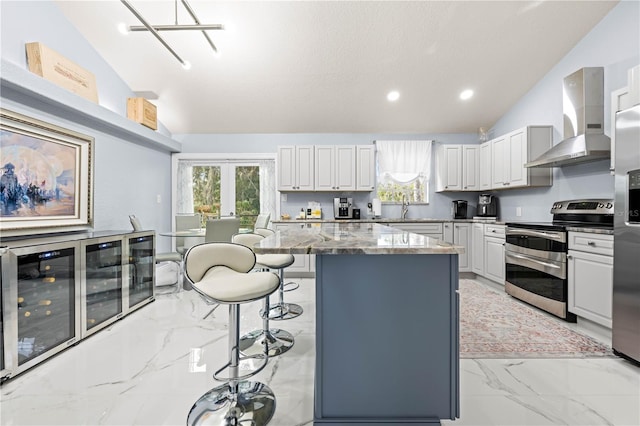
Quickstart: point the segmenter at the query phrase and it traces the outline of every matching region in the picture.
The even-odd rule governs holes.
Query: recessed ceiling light
[[[399,99],[400,95],[398,91],[392,91],[388,93],[387,96],[388,101],[393,102],[397,101]]]
[[[128,35],[130,31],[129,30],[128,26],[124,23],[123,22],[119,23],[117,27],[119,32],[124,35]]]
[[[467,90],[462,91],[459,96],[461,100],[466,100],[470,99],[473,95],[474,94],[473,90],[469,89],[465,89]]]

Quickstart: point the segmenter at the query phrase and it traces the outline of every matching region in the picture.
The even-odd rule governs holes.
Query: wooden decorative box
[[[39,42],[31,42],[25,44],[29,70],[34,73],[76,94],[94,102],[98,103],[98,97],[95,77],[94,74],[80,66]]]
[[[157,130],[157,107],[153,104],[143,98],[127,98],[127,116],[128,118],[154,130]]]

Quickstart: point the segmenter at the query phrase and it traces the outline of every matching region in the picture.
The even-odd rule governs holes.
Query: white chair
[[[176,231],[186,231],[192,229],[201,228],[201,214],[192,214],[190,215],[175,215],[175,226]],[[190,246],[194,245],[194,241],[198,241],[193,238],[187,237],[176,237],[175,241],[176,247],[176,252],[183,254]]]
[[[270,219],[270,213],[267,213],[263,214],[259,214],[256,219],[254,226],[254,229],[261,228],[268,228],[268,226]]]
[[[240,219],[236,218],[226,218],[222,219],[211,219],[206,222],[205,242],[231,242],[234,234],[238,233],[240,226]]]
[[[182,261],[182,254],[175,252],[167,252],[165,253],[156,253],[155,259],[156,263],[164,262],[169,261],[176,262],[180,264]],[[129,218],[134,231],[138,232],[144,230],[139,219],[134,215],[130,215]]]
[[[261,316],[263,320],[263,325],[262,329],[253,331],[245,335],[240,338],[240,349],[243,354],[254,354],[266,351],[270,356],[277,356],[289,350],[294,345],[294,338],[292,334],[284,330],[272,328],[269,328],[269,297],[265,297],[263,304],[263,308],[261,312]],[[281,269],[291,265],[294,260],[293,256],[289,254],[256,254],[256,269]],[[233,236],[233,242],[243,245],[251,249],[263,239],[263,236],[255,233],[241,233]]]
[[[249,425],[262,426],[269,422],[275,411],[275,396],[269,387],[262,383],[245,380],[261,371],[266,365],[269,355],[267,351],[251,356],[240,356],[239,346],[240,314],[240,304],[266,298],[278,289],[279,277],[271,272],[261,272],[247,273],[255,267],[256,257],[252,250],[245,246],[233,243],[215,242],[196,245],[188,250],[185,256],[185,275],[194,290],[208,302],[229,305],[229,362],[213,374],[214,379],[226,383],[208,391],[195,402],[188,415],[187,425]],[[255,359],[264,361],[258,366],[254,367]],[[222,377],[221,373],[228,368],[228,377]],[[249,372],[241,376],[240,370]]]

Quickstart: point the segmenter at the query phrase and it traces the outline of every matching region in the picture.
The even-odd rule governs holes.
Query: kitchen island
[[[458,254],[462,249],[428,237],[373,223],[330,223],[284,229],[265,239],[255,249],[256,253],[316,254],[316,355],[314,409],[314,425],[399,425],[403,424],[420,425],[440,424],[440,419],[454,419],[459,417],[458,280]]]

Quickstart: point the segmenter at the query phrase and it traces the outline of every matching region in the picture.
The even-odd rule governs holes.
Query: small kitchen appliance
[[[495,196],[488,194],[482,194],[479,196],[477,216],[480,217],[497,217],[498,213],[498,200]]]
[[[467,212],[468,202],[465,200],[455,200],[453,201],[452,202],[452,215],[453,219],[466,219],[467,217]]]
[[[353,199],[349,197],[350,198],[344,197],[335,197],[334,200],[334,219],[352,219],[353,215]]]
[[[359,209],[353,209],[353,219],[360,219],[361,217],[361,210]]]

